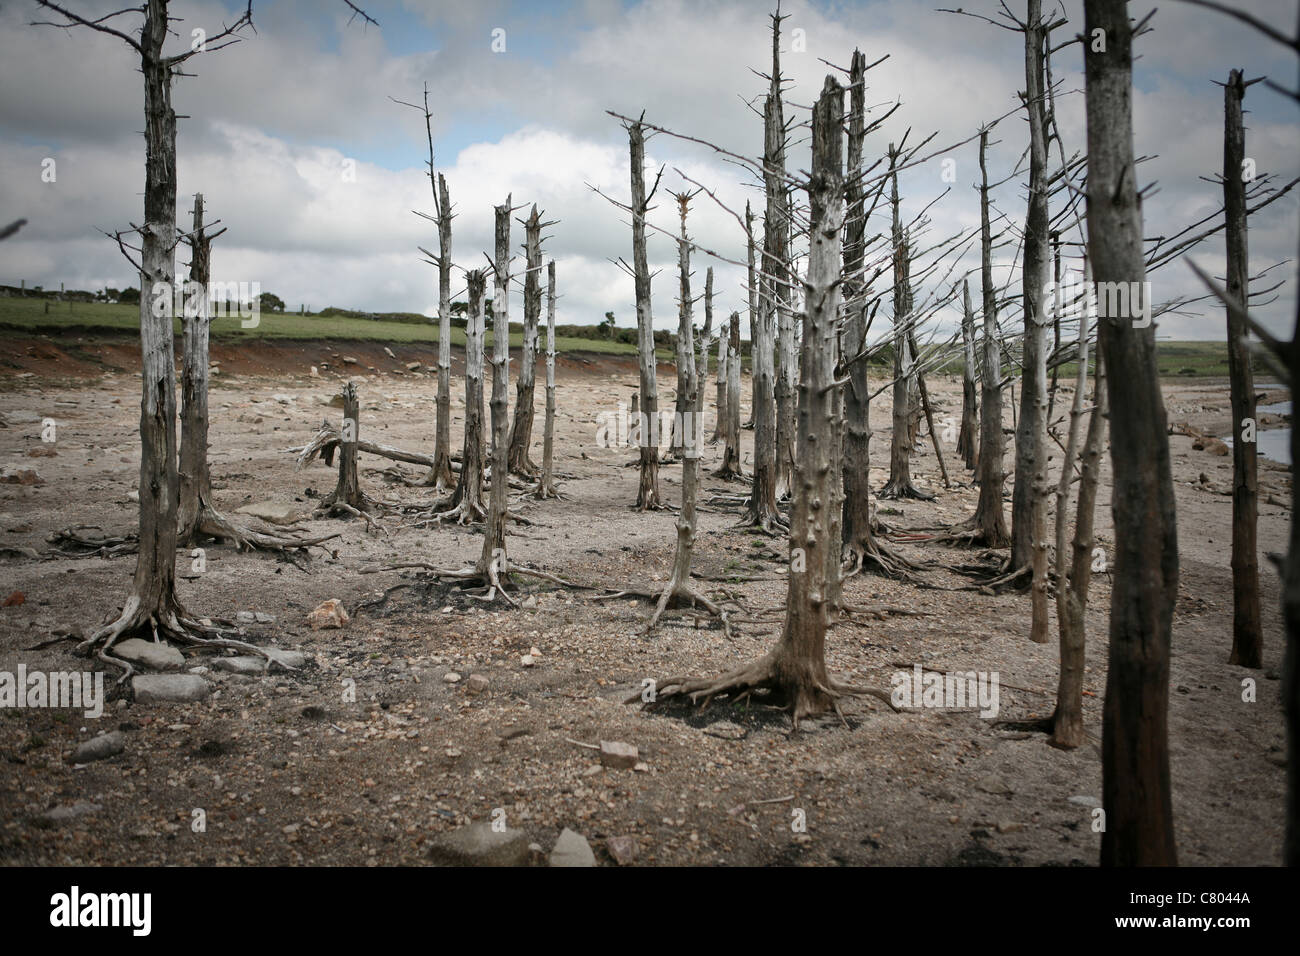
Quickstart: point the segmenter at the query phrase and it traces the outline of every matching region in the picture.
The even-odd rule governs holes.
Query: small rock
[[[1001,834],[1017,832],[1023,830],[1023,824],[1018,822],[1006,821],[999,821],[995,827],[996,831]]]
[[[212,689],[205,679],[196,675],[184,674],[182,675],[138,675],[133,678],[132,684],[136,702],[141,704],[154,703],[182,703],[195,702],[206,698]]]
[[[520,662],[523,667],[531,667],[535,665],[535,658],[530,654],[526,654],[521,657]]]
[[[609,837],[606,843],[606,847],[611,857],[620,865],[629,865],[635,861],[639,850],[639,846],[634,836],[627,835]]]
[[[709,725],[704,730],[705,734],[729,740],[741,740],[749,733],[743,726],[727,721],[720,721]]]
[[[35,458],[46,457],[57,457],[57,452],[51,445],[39,445],[28,450],[27,456]]]
[[[0,602],[0,607],[11,607],[20,606],[25,603],[25,595],[23,591],[19,590],[15,590],[6,597],[3,602]]]
[[[251,503],[238,508],[236,513],[255,517],[274,525],[287,525],[296,523],[302,516],[302,510],[300,506],[291,501],[272,499]]]
[[[995,775],[990,775],[985,777],[975,784],[975,788],[984,792],[997,795],[1011,794],[1014,791],[1001,778]]]
[[[487,690],[490,682],[487,676],[479,674],[471,674],[466,682],[465,690],[467,694],[475,696],[482,694]]]
[[[422,363],[418,362],[411,362],[406,365],[407,370],[414,372],[420,371],[422,367]]]
[[[342,356],[342,362],[346,365],[354,365],[358,364],[358,360],[352,356]]]
[[[551,867],[596,867],[595,857],[587,840],[579,834],[566,827],[561,833],[550,855],[549,862]]]
[[[252,624],[256,623],[256,617],[254,613],[250,611],[239,611],[236,616],[236,622],[240,624]]]
[[[107,758],[123,752],[125,748],[126,740],[125,734],[120,731],[114,731],[93,738],[80,744],[69,758],[71,763],[82,764]]]
[[[1076,795],[1068,798],[1068,802],[1076,805],[1093,808],[1101,806],[1101,802],[1094,797],[1086,795]]]
[[[615,769],[630,769],[635,767],[639,758],[639,751],[636,746],[617,741],[600,741],[600,756],[602,765]]]
[[[442,678],[445,683],[452,684],[458,683],[461,679],[461,675],[454,671],[448,671]]]
[[[44,484],[44,481],[34,469],[13,469],[7,468],[0,468],[0,483],[30,486]]]
[[[312,629],[320,629],[343,628],[349,621],[349,616],[339,600],[335,599],[328,599],[308,614],[308,622]]]
[[[522,607],[526,609],[535,609],[537,606],[537,599],[535,595],[530,595],[522,601]]]
[[[254,619],[257,624],[274,624],[276,620],[275,616],[261,612],[254,612]]]
[[[437,866],[522,866],[527,864],[529,856],[528,840],[524,831],[516,829],[494,831],[489,823],[481,821],[435,837],[430,848],[430,859]]]
[[[114,645],[112,652],[126,660],[157,670],[167,670],[181,667],[186,663],[183,654],[176,648],[166,643],[149,641],[138,638],[132,638]]]

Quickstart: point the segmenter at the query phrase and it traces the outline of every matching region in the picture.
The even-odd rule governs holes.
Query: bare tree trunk
[[[962,328],[963,350],[963,402],[961,422],[956,452],[963,460],[967,469],[974,471],[978,463],[978,403],[977,396],[974,315],[971,303],[968,280],[963,285],[963,317]]]
[[[1068,507],[1080,426],[1084,413],[1088,360],[1089,310],[1086,305],[1081,315],[1077,357],[1078,368],[1064,460],[1056,494],[1057,609],[1060,655],[1060,666],[1056,707],[1051,719],[1051,744],[1063,749],[1074,749],[1085,743],[1082,702],[1086,639],[1085,617],[1092,570],[1093,529],[1107,414],[1103,362],[1097,359],[1094,389],[1094,408],[1090,414],[1087,435],[1080,455],[1081,471],[1072,551],[1067,554]]]
[[[524,323],[522,357],[517,385],[517,394],[513,425],[509,431],[509,472],[529,477],[535,476],[540,472],[529,456],[534,415],[535,373],[537,354],[538,330],[542,304],[541,278],[542,260],[540,247],[542,223],[535,203],[525,224],[525,244],[527,268],[524,283]]]
[[[193,215],[190,273],[183,319],[183,336],[181,433],[179,461],[178,543],[188,545],[195,542],[204,505],[211,500],[211,484],[207,453],[209,422],[208,408],[210,319],[207,292],[210,275],[210,237],[204,231],[203,194],[196,194]]]
[[[656,376],[656,355],[651,304],[651,281],[647,258],[645,230],[645,216],[649,201],[645,188],[644,165],[644,131],[640,123],[629,124],[633,250],[633,265],[639,340],[639,393],[641,397],[641,411],[637,430],[640,460],[637,508],[641,510],[658,509],[661,505],[658,477],[658,456],[659,430]]]
[[[688,193],[676,195],[680,215],[679,262],[679,323],[677,339],[677,365],[684,384],[679,394],[686,398],[686,410],[679,417],[682,446],[682,487],[681,508],[676,525],[677,535],[672,571],[647,627],[653,628],[669,605],[701,604],[720,617],[726,628],[726,616],[718,606],[693,590],[689,580],[697,526],[696,502],[700,459],[703,443],[703,422],[697,404],[703,397],[703,389],[695,363],[693,333],[693,312],[690,279],[690,243],[687,233]],[[707,348],[707,331],[711,322],[711,314],[706,320],[705,350]],[[705,301],[712,295],[710,287]]]
[[[1178,579],[1177,531],[1165,412],[1156,362],[1154,325],[1135,329],[1131,318],[1141,312],[1132,307],[1130,316],[1105,315],[1099,322],[1100,351],[1105,365],[1110,408],[1120,411],[1111,423],[1112,507],[1117,549],[1113,566],[1108,669],[1103,724],[1103,802],[1107,821],[1100,852],[1102,865],[1176,865],[1170,782],[1167,720],[1171,624]],[[1103,36],[1105,43],[1085,42],[1089,254],[1097,283],[1145,281],[1141,217],[1133,152],[1132,99],[1132,29],[1125,0],[1085,0],[1085,37]]]
[[[1059,232],[1053,230],[1050,234],[1052,246],[1053,278],[1053,287],[1056,306],[1053,312],[1053,349],[1051,354],[1055,356],[1059,354],[1061,346],[1061,261]],[[1053,363],[1050,371],[1051,379],[1048,394],[1048,403],[1046,421],[1048,429],[1053,425],[1055,404],[1058,388],[1059,363]],[[1049,94],[1048,116],[1055,105]]]
[[[986,159],[988,132],[984,129],[980,135],[979,158],[981,173],[980,201],[981,213],[981,259],[983,324],[981,386],[981,442],[978,473],[980,491],[973,523],[979,538],[990,548],[1004,547],[1011,542],[1006,525],[1002,496],[1005,479],[1002,421],[1001,369],[997,327],[997,293],[992,274],[992,250]]]
[[[720,332],[717,338],[717,363],[715,387],[716,391],[716,416],[715,429],[711,441],[716,442],[725,440],[726,414],[726,397],[727,381],[726,377],[727,367],[726,353],[727,345],[727,337]],[[707,366],[702,370],[701,375],[707,375]]]
[[[144,85],[146,168],[144,221],[141,227],[140,321],[142,358],[141,455],[139,478],[139,521],[137,561],[131,591],[117,620],[95,632],[85,644],[104,643],[99,656],[118,663],[106,655],[119,635],[136,632],[184,633],[186,614],[175,593],[175,555],[178,537],[178,488],[175,375],[173,333],[176,224],[176,118],[171,103],[172,63],[161,54],[167,31],[167,0],[147,0],[139,44]]]
[[[919,396],[921,409],[927,423],[927,427],[945,488],[950,488],[951,484],[946,467],[938,434],[934,427],[933,412],[929,397],[924,375],[920,368],[921,359],[920,352],[915,336],[915,328],[908,328],[908,336],[911,353],[916,361],[915,382]]]
[[[359,474],[357,460],[359,433],[359,402],[354,382],[348,381],[343,390],[343,421],[340,433],[338,480],[335,488],[321,503],[321,509],[328,510],[338,506],[364,511],[368,510],[368,505],[359,485]]]
[[[494,326],[493,382],[490,404],[492,435],[491,451],[492,469],[489,503],[481,554],[475,569],[477,575],[489,581],[495,588],[500,587],[500,577],[508,571],[504,529],[507,513],[508,479],[508,433],[509,289],[509,250],[511,198],[507,196],[506,203],[495,208],[495,249],[493,306]]]
[[[772,15],[772,69],[769,89],[764,106],[764,179],[766,202],[764,225],[764,246],[760,274],[771,293],[770,302],[775,318],[778,355],[775,386],[776,419],[775,424],[775,496],[791,493],[790,481],[795,438],[796,385],[797,381],[794,317],[791,305],[789,250],[791,223],[789,194],[784,180],[786,136],[783,104],[779,45],[781,16]]]
[[[1247,326],[1243,315],[1228,309],[1227,326],[1229,372],[1233,421],[1233,516],[1232,559],[1234,612],[1232,646],[1229,663],[1251,668],[1262,668],[1263,641],[1260,614],[1257,544],[1258,489],[1256,444],[1244,438],[1248,419],[1252,433],[1256,422],[1256,405]],[[1242,112],[1245,84],[1240,70],[1231,70],[1225,89],[1225,128],[1223,181],[1227,260],[1227,292],[1245,308],[1249,303],[1249,272],[1246,199],[1242,170],[1245,157]]]
[[[921,493],[913,485],[910,473],[912,418],[911,384],[915,376],[915,357],[912,351],[910,326],[913,321],[913,298],[910,283],[910,243],[900,219],[900,203],[895,165],[898,156],[891,143],[888,152],[891,171],[891,187],[893,262],[893,309],[894,335],[893,398],[889,480],[878,496],[882,498],[901,498],[910,497],[928,499],[932,496]]]
[[[536,492],[538,498],[559,497],[554,482],[553,457],[554,429],[556,407],[555,360],[555,331],[556,275],[555,261],[551,260],[548,264],[546,380],[546,399],[542,472]]]
[[[1020,411],[1016,436],[1016,466],[1013,492],[1011,570],[1032,567],[1032,618],[1030,640],[1040,643],[1048,641],[1047,556],[1048,545],[1045,515],[1047,484],[1046,410],[1047,404],[1046,353],[1046,318],[1043,314],[1043,294],[1048,279],[1049,231],[1046,100],[1044,86],[1045,27],[1041,15],[1041,0],[1029,0],[1025,29],[1026,108],[1030,132],[1029,197],[1024,233],[1024,256],[1022,270],[1022,303],[1024,326]]]
[[[774,311],[773,296],[760,295],[760,287],[763,282],[757,269],[752,210],[747,202],[745,223],[747,231],[748,267],[748,303],[752,318],[753,339],[751,344],[754,433],[754,461],[749,502],[742,525],[757,527],[770,534],[786,524],[776,505],[777,478],[774,391],[773,321]]]
[[[465,413],[461,468],[457,485],[442,517],[453,518],[461,525],[483,520],[488,515],[483,496],[484,473],[483,400],[485,320],[484,307],[486,277],[483,270],[474,270],[466,273],[468,305],[466,335]]]
[[[438,273],[439,277],[439,334],[437,412],[434,465],[425,483],[443,491],[451,488],[453,480],[450,451],[450,430],[451,408],[450,389],[451,367],[451,314],[452,218],[449,192],[443,175],[437,176],[439,212],[438,217],[439,249]]]
[[[713,476],[728,479],[740,479],[744,478],[740,454],[741,419],[740,408],[740,370],[741,366],[740,349],[739,314],[734,311],[730,317],[727,359],[727,376],[725,448],[722,464]]]

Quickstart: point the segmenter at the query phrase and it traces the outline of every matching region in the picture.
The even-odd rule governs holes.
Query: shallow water
[[[1258,455],[1280,463],[1288,465],[1292,464],[1290,450],[1291,427],[1282,427],[1258,431],[1256,435]],[[1233,440],[1232,436],[1227,436],[1223,440],[1231,447]]]

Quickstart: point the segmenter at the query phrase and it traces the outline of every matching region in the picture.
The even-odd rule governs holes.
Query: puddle
[[[1283,427],[1258,431],[1256,435],[1257,441],[1257,452],[1259,456],[1287,465],[1292,465],[1290,450],[1291,428]],[[1230,447],[1232,444],[1232,436],[1223,438]]]

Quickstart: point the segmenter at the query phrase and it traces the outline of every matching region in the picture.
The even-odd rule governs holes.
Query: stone
[[[254,617],[255,623],[262,624],[274,624],[276,620],[275,616],[261,612],[254,612]]]
[[[272,400],[280,404],[287,405],[292,404],[294,400],[292,396],[285,394],[273,394]]]
[[[566,827],[561,833],[549,857],[549,864],[553,867],[596,867],[595,856],[587,840],[582,836]]]
[[[489,685],[489,680],[487,676],[479,674],[471,674],[467,680],[465,686],[465,690],[467,694],[474,696],[480,695],[486,691]]]
[[[630,769],[635,767],[639,759],[639,752],[636,746],[617,741],[600,741],[600,756],[601,762],[604,766],[615,769]]]
[[[293,524],[300,520],[303,514],[302,508],[294,502],[280,499],[269,499],[263,501],[250,503],[237,509],[237,513],[254,517],[275,525],[288,525]]]
[[[211,664],[214,669],[237,674],[250,675],[260,675],[266,672],[267,662],[261,658],[252,656],[238,656],[234,657],[225,657],[214,659]]]
[[[430,848],[430,858],[435,866],[485,866],[490,867],[525,866],[529,858],[529,845],[525,831],[509,828],[495,832],[490,823],[482,822],[468,825],[435,837]]]
[[[254,613],[250,611],[239,611],[236,616],[236,622],[239,624],[252,624],[256,623],[256,617]]]
[[[30,486],[44,484],[44,481],[34,469],[20,469],[4,467],[0,469],[0,483]]]
[[[747,736],[748,732],[744,727],[729,721],[718,721],[706,727],[703,733],[728,740],[740,740]]]
[[[58,805],[45,812],[38,819],[47,824],[56,824],[65,822],[98,812],[102,809],[101,805],[85,802],[80,802],[70,805]]]
[[[995,827],[996,831],[1000,834],[1018,832],[1023,830],[1023,823],[1008,821],[999,821]]]
[[[43,457],[47,458],[59,456],[57,452],[51,445],[41,445],[30,448],[27,452],[27,457],[39,458]]]
[[[3,602],[0,602],[0,607],[14,607],[23,605],[26,599],[23,591],[19,590],[15,590],[6,597]]]
[[[418,362],[411,362],[406,365],[407,370],[412,372],[416,372],[420,371],[422,367],[422,363]]]
[[[521,657],[520,662],[523,667],[531,667],[535,665],[535,658],[530,654],[526,654]]]
[[[610,855],[618,865],[629,865],[634,862],[638,854],[639,846],[634,836],[627,835],[609,837],[605,844]]]
[[[1076,805],[1093,808],[1100,807],[1102,803],[1094,797],[1086,795],[1076,795],[1068,798],[1068,802]]]
[[[141,704],[154,703],[186,703],[200,701],[207,697],[212,689],[209,683],[201,676],[189,674],[176,675],[138,675],[131,679],[136,702]]]
[[[443,675],[443,682],[450,684],[454,684],[460,682],[461,678],[460,674],[454,671],[449,671]]]
[[[184,666],[185,659],[181,651],[167,643],[150,641],[138,638],[132,638],[113,645],[112,654],[134,663],[138,663],[155,670],[165,670],[178,668]]]
[[[346,356],[346,355],[342,357],[342,362],[346,365],[354,365],[358,364],[358,360],[354,356]]]
[[[74,751],[69,759],[71,763],[88,763],[117,755],[125,750],[126,740],[125,734],[120,731],[114,731],[93,738],[80,744]]]
[[[1011,794],[1013,791],[1001,778],[995,775],[990,775],[983,778],[974,785],[976,789],[990,794],[999,795]]]
[[[349,621],[349,617],[341,602],[336,599],[330,599],[323,602],[308,615],[308,622],[313,630],[343,628]]]
[[[300,668],[309,662],[308,654],[300,651],[266,647],[261,649],[273,662],[289,668]]]

